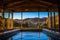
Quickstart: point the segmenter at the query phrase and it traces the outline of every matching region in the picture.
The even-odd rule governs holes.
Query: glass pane
[[[55,12],[55,15],[58,15],[58,12]]]
[[[12,19],[12,14],[10,12],[10,19]]]
[[[38,22],[38,12],[22,12],[23,14],[23,28],[38,28],[37,24]]]
[[[4,18],[8,18],[8,12],[5,12],[4,14]]]
[[[47,22],[48,18],[48,12],[39,12],[40,18],[40,28],[48,28],[48,26],[46,22]]]
[[[14,20],[14,28],[20,28],[21,26],[21,12],[14,12],[13,18]]]

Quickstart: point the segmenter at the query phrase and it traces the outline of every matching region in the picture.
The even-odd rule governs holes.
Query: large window
[[[57,29],[59,25],[59,21],[58,12],[55,12],[55,15],[54,12],[51,12],[49,13],[50,19],[48,17],[48,12],[14,12],[13,15],[13,25],[14,23],[13,27],[16,28],[39,28],[37,27],[44,28],[49,28],[49,26],[47,25],[52,24],[50,25],[50,28],[56,28],[53,26],[57,25],[56,26]],[[10,19],[10,27],[12,23],[12,22],[11,18],[12,20],[12,14],[10,13],[11,14],[7,13],[4,13],[5,21],[6,24],[7,19]],[[48,24],[49,20],[51,22]],[[52,14],[51,15],[51,13],[52,13]],[[55,21],[54,22],[54,20],[55,20]],[[54,23],[55,23],[56,24],[54,24]],[[5,24],[5,26],[6,26],[6,25]],[[51,26],[52,25],[52,27]]]
[[[21,12],[14,12],[13,19],[14,24],[13,27],[16,28],[21,28]]]
[[[39,12],[39,17],[40,15],[39,19],[40,17],[40,28],[48,28],[47,19],[48,21],[48,12]]]

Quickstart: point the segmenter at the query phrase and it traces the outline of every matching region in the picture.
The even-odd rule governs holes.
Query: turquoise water
[[[38,33],[40,32],[22,32],[22,38],[21,36],[21,32],[12,37],[13,39],[14,40],[22,40],[20,39],[25,40],[39,40],[37,39],[42,40],[48,40],[49,37],[45,34],[42,32]],[[39,36],[39,34],[40,34],[40,35]]]

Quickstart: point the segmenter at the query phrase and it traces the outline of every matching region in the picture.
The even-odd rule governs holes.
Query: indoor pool
[[[13,40],[49,40],[49,37],[45,34],[42,32],[38,33],[40,32],[21,32],[17,34],[12,37]]]

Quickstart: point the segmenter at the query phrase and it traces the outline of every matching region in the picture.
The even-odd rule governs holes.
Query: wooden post
[[[21,27],[22,29],[22,25],[23,19],[22,21],[23,17],[23,13],[21,11]]]
[[[59,20],[60,20],[60,10],[58,14]],[[59,22],[59,33],[60,31],[60,21]]]
[[[55,17],[55,11],[54,13],[54,30],[56,30],[56,26]]]
[[[11,14],[12,15],[11,22],[11,29],[13,29],[13,10]]]
[[[58,13],[59,16],[60,17],[60,3],[59,5],[60,1],[58,0],[58,9],[59,15]],[[59,26],[59,30],[60,30],[60,25]],[[60,21],[60,19],[59,17],[59,19]],[[60,24],[60,22],[58,23]],[[59,31],[59,32],[60,32],[60,31]]]
[[[40,27],[40,14],[38,9],[38,29],[42,29]],[[38,33],[39,38],[38,36],[38,40],[40,40],[40,30]]]
[[[49,22],[50,23],[49,19],[50,15],[49,17],[49,10],[48,13],[48,28],[50,28]]]
[[[0,15],[0,30],[2,30],[2,12]]]
[[[7,29],[10,29],[10,11],[8,14],[7,26]]]
[[[52,30],[52,12],[50,10],[50,16],[51,28]]]
[[[23,25],[22,24],[23,20],[22,22],[23,17],[23,13],[21,11],[21,28],[20,28],[21,30]],[[21,40],[22,40],[22,30],[20,33],[21,37]]]
[[[38,10],[38,29],[40,29],[40,14]]]
[[[58,30],[60,33],[60,25],[59,24],[60,24],[59,20],[60,20],[59,16],[60,18],[60,13],[58,12]]]
[[[4,10],[3,9],[1,10],[2,14],[2,30],[5,30],[5,26],[4,21],[5,23],[4,16]]]
[[[52,27],[54,30],[54,9],[52,9]]]
[[[48,26],[48,30],[50,28],[49,25],[49,10],[48,12],[48,20],[47,24]]]

